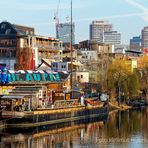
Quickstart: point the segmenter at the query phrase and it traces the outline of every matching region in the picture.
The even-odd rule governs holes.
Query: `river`
[[[97,121],[96,119],[90,122],[90,121],[86,124],[80,122],[74,123],[73,122],[69,123],[50,126],[43,126],[38,128],[26,129],[22,130],[16,129],[4,129],[0,131],[0,147],[3,148],[99,148],[97,147],[106,148],[134,148],[148,148],[148,108],[143,108],[141,109],[132,109],[124,111],[116,111],[110,112],[109,116],[105,120],[101,120]]]

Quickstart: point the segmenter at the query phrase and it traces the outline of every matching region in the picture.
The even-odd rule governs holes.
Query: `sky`
[[[72,8],[73,14],[73,22],[75,22],[75,35],[76,43],[85,40],[89,39],[89,26],[93,20],[106,20],[113,24],[113,29],[121,33],[121,38],[122,44],[129,44],[129,39],[135,36],[139,36],[144,26],[148,26],[148,0],[72,0],[73,6],[72,4],[73,10]],[[71,0],[0,0],[0,22],[7,21],[13,24],[23,25],[27,26],[34,27],[37,35],[41,35],[46,36],[55,37],[55,24],[54,15],[57,15],[61,23],[68,21],[68,16],[70,18],[70,6]]]

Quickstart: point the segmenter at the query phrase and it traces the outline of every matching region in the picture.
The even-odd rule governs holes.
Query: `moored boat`
[[[20,127],[27,127],[44,125],[49,124],[62,123],[70,121],[81,120],[81,119],[85,120],[88,118],[103,116],[108,114],[108,107],[103,105],[104,103],[95,101],[91,99],[85,99],[82,96],[82,92],[74,90],[68,91],[64,89],[66,83],[63,79],[67,79],[68,74],[63,74],[54,72],[42,71],[31,71],[27,72],[21,71],[8,71],[9,76],[9,80],[11,80],[11,83],[4,84],[0,86],[1,91],[0,102],[1,109],[2,107],[1,118],[6,119],[7,126]]]

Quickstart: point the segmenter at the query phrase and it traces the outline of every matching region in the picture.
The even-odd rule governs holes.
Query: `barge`
[[[3,118],[8,119],[7,122],[7,127],[31,127],[45,125],[55,124],[59,123],[63,123],[71,121],[84,120],[86,120],[90,118],[100,118],[104,116],[107,116],[108,112],[108,108],[106,107],[94,106],[92,107],[81,107],[71,108],[59,109],[45,110],[26,112],[17,112],[7,111],[3,111],[2,116]]]
[[[82,120],[86,120],[90,118],[105,116],[108,114],[108,107],[106,103],[102,102],[96,101],[90,98],[84,99],[82,92],[74,90],[69,91],[65,90],[66,83],[68,83],[63,79],[67,80],[68,74],[63,73],[63,74],[55,72],[43,71],[27,71],[29,72],[21,71],[13,71],[12,70],[8,72],[9,76],[8,80],[11,81],[2,85],[1,86],[0,94],[1,92],[0,99],[0,107],[3,108],[1,115],[1,119],[6,120],[7,127],[29,127],[60,123],[63,123],[71,121]]]

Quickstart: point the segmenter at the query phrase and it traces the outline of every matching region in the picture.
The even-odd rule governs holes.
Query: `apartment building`
[[[30,27],[22,26],[18,25],[14,25],[8,22],[1,22],[0,25],[0,65],[6,65],[11,69],[21,69],[25,70],[26,69],[30,69],[32,70],[36,68],[40,63],[42,58],[60,60],[62,54],[61,50],[63,50],[63,43],[57,39],[49,37],[44,36],[40,36],[33,34],[35,33],[34,28]]]

